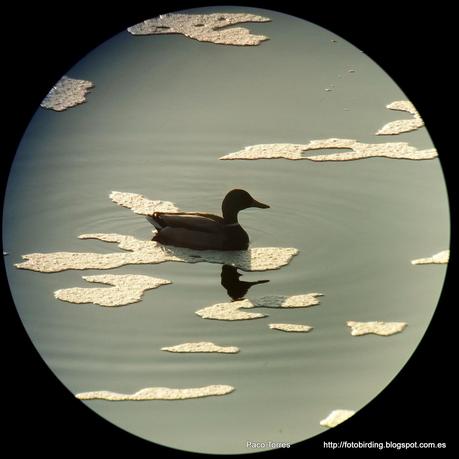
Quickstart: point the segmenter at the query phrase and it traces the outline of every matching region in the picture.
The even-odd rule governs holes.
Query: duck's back
[[[180,228],[208,233],[220,233],[224,228],[224,222],[223,218],[216,215],[203,213],[186,213],[188,212],[175,213],[155,212],[153,215],[146,218],[159,230],[167,227]]]

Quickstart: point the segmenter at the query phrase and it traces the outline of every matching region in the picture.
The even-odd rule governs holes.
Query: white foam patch
[[[120,306],[133,303],[140,301],[145,291],[150,289],[154,289],[166,284],[170,284],[171,281],[143,275],[95,275],[93,276],[83,276],[83,279],[89,282],[100,283],[114,286],[111,288],[81,288],[77,287],[73,288],[61,289],[54,292],[54,296],[58,299],[69,302],[79,304],[91,303],[109,307],[114,306]]]
[[[174,346],[168,347],[162,347],[161,350],[176,353],[230,353],[232,354],[237,353],[241,350],[237,347],[233,346],[221,346],[217,345],[212,342],[193,342],[189,343],[185,343]]]
[[[162,387],[152,387],[142,389],[132,394],[119,393],[108,391],[96,391],[79,393],[74,396],[81,400],[97,400],[120,401],[135,401],[158,400],[180,400],[230,394],[234,391],[234,387],[227,385],[209,385],[209,386],[194,388],[182,388],[182,389]]]
[[[391,103],[386,106],[388,109],[408,112],[415,117],[411,119],[405,119],[393,121],[388,123],[376,132],[376,135],[394,135],[398,134],[412,131],[418,129],[424,125],[424,123],[418,112],[414,106],[410,101],[404,100],[406,101],[396,101]]]
[[[279,159],[321,161],[345,161],[362,159],[374,157],[382,157],[394,159],[423,160],[432,159],[437,157],[437,151],[433,149],[419,150],[405,142],[396,142],[372,144],[361,143],[353,139],[331,138],[325,139],[313,140],[306,144],[288,144],[284,143],[276,144],[259,144],[246,147],[242,150],[222,156],[218,159],[225,160],[246,160],[269,159]],[[305,156],[304,152],[320,149],[347,149],[352,150],[343,152],[326,154]]]
[[[151,215],[155,212],[179,212],[180,210],[175,204],[169,201],[152,200],[145,198],[142,194],[112,191],[109,196],[111,200],[121,206],[131,209],[134,213],[142,215]]]
[[[257,45],[269,38],[263,35],[253,35],[247,28],[239,27],[228,27],[237,24],[251,22],[270,22],[269,18],[251,14],[237,13],[213,13],[211,14],[167,14],[147,20],[128,28],[129,32],[134,35],[175,34],[181,34],[185,36],[199,41],[219,44],[243,46],[250,46]]]
[[[407,323],[403,322],[389,322],[375,321],[365,322],[347,321],[347,326],[351,327],[351,336],[359,336],[369,334],[374,334],[382,336],[389,336],[403,331],[407,327]]]
[[[354,415],[356,411],[350,410],[338,409],[332,411],[326,418],[320,421],[320,425],[326,427],[332,428],[342,423]]]
[[[444,250],[430,257],[424,258],[415,259],[410,262],[414,265],[429,264],[447,264],[449,261],[450,251],[448,250]]]
[[[251,300],[254,306],[255,307],[278,308],[297,308],[314,306],[319,304],[321,302],[316,298],[324,295],[320,293],[308,293],[310,294],[305,294],[289,296],[271,295],[273,296],[265,296]]]
[[[90,89],[94,87],[93,83],[89,81],[70,78],[66,76],[63,76],[50,91],[41,103],[41,107],[58,111],[62,111],[80,104],[86,102],[86,96]]]
[[[83,270],[88,269],[110,269],[131,264],[155,264],[169,261],[193,263],[205,262],[231,265],[246,271],[261,271],[277,269],[288,264],[294,256],[298,254],[298,250],[294,248],[283,248],[271,247],[251,248],[245,251],[217,251],[209,250],[201,251],[162,245],[154,241],[139,240],[132,236],[110,233],[81,234],[80,239],[95,239],[112,243],[117,243],[119,247],[128,252],[106,253],[90,253],[68,252],[38,253],[27,254],[22,256],[25,261],[15,264],[16,268],[44,272],[59,272],[71,269]]]
[[[228,321],[245,320],[257,319],[259,318],[268,317],[264,314],[245,311],[240,309],[250,309],[255,307],[253,303],[246,299],[227,303],[218,303],[196,311],[196,314],[205,319],[224,320]]]
[[[311,293],[307,294],[290,296],[266,296],[251,300],[247,299],[236,301],[215,304],[196,311],[196,314],[205,319],[224,320],[232,321],[235,320],[248,320],[266,317],[268,316],[261,313],[244,311],[243,309],[248,309],[264,307],[269,308],[292,308],[307,307],[319,304],[318,297],[323,295],[319,293]]]
[[[312,330],[313,328],[312,326],[300,324],[278,323],[272,323],[268,325],[270,329],[278,330],[286,332],[308,332]]]

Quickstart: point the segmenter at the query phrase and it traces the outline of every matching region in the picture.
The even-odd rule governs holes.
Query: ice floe
[[[179,400],[206,397],[210,396],[225,395],[234,391],[234,387],[227,385],[210,385],[208,386],[193,388],[182,388],[152,387],[142,389],[132,394],[119,393],[108,391],[96,391],[79,393],[74,396],[81,400],[97,400],[120,401],[134,401],[157,400]]]
[[[163,245],[154,241],[139,240],[132,236],[113,233],[80,234],[79,239],[96,239],[107,242],[114,243],[127,252],[106,253],[61,252],[45,253],[32,253],[21,256],[25,261],[15,264],[16,268],[44,272],[58,272],[73,269],[81,270],[88,269],[109,269],[131,264],[155,264],[169,261],[193,263],[204,262],[232,265],[246,271],[261,271],[277,269],[288,264],[294,256],[298,254],[298,250],[294,248],[265,247],[253,248],[243,251],[232,251],[194,250]]]
[[[168,201],[152,200],[146,198],[140,194],[124,192],[112,191],[109,196],[111,200],[121,206],[131,209],[134,213],[142,215],[151,215],[155,212],[178,212],[181,210],[173,203]]]
[[[418,112],[414,106],[410,101],[404,100],[406,101],[395,101],[391,103],[386,106],[388,109],[408,112],[415,117],[411,119],[405,119],[393,121],[388,123],[376,132],[376,135],[394,135],[407,132],[412,131],[424,126],[424,123]]]
[[[262,313],[245,311],[244,309],[250,309],[263,307],[268,308],[294,308],[307,307],[319,304],[318,296],[323,296],[319,293],[311,293],[307,294],[290,296],[266,296],[251,300],[247,299],[236,301],[215,304],[196,311],[196,314],[205,319],[225,320],[229,321],[240,320],[248,320],[266,317],[268,316]]]
[[[411,262],[413,265],[428,264],[447,264],[449,261],[450,251],[448,250],[444,250],[430,257],[426,258],[421,258],[412,260]]]
[[[162,347],[161,350],[176,353],[229,353],[233,354],[239,352],[239,348],[234,346],[221,346],[217,345],[212,342],[192,342],[190,343],[185,343],[174,346],[166,347]]]
[[[359,336],[369,334],[374,334],[382,336],[389,336],[403,331],[407,327],[407,323],[403,322],[389,322],[375,321],[365,322],[347,321],[347,326],[351,327],[351,336]]]
[[[78,287],[61,289],[54,292],[54,296],[58,299],[69,302],[79,304],[90,303],[97,304],[101,306],[120,306],[133,303],[140,301],[145,290],[157,288],[163,285],[170,284],[171,281],[152,277],[144,275],[96,275],[92,276],[83,276],[83,279],[89,282],[99,283],[111,285],[111,288],[82,288]]]
[[[308,332],[312,330],[313,328],[312,326],[300,324],[278,323],[272,323],[268,325],[270,329],[278,330],[286,332]]]
[[[134,35],[173,34],[181,34],[187,37],[200,41],[227,45],[250,46],[257,45],[269,38],[262,35],[254,35],[247,28],[239,27],[229,27],[239,23],[256,22],[270,22],[269,18],[251,14],[239,13],[186,14],[178,14],[173,13],[166,14],[147,20],[128,28],[129,32]]]
[[[295,295],[291,296],[275,295],[265,296],[253,299],[251,301],[255,307],[276,308],[299,308],[312,306],[317,305],[321,302],[316,298],[324,295],[320,293],[309,293],[307,294]]]
[[[337,409],[332,411],[326,418],[320,421],[320,425],[326,427],[332,428],[340,424],[348,419],[355,414],[354,410]]]
[[[70,78],[66,76],[63,76],[50,91],[41,103],[41,107],[58,111],[62,111],[80,104],[86,102],[86,95],[90,89],[95,86],[92,82],[84,80]]]
[[[345,161],[362,159],[374,157],[382,157],[395,159],[424,160],[436,158],[438,156],[435,149],[431,149],[419,150],[405,142],[395,142],[372,144],[362,143],[353,139],[331,138],[325,139],[313,140],[306,144],[290,144],[286,143],[270,144],[262,144],[247,146],[242,150],[225,155],[219,158],[222,160],[246,160],[269,159],[309,160],[314,161]],[[319,149],[349,149],[350,151],[335,153],[304,156],[304,152]]]
[[[196,311],[196,314],[205,319],[224,320],[228,321],[257,319],[260,318],[267,317],[265,314],[245,311],[240,309],[250,309],[255,307],[253,303],[246,299],[242,300],[226,303],[218,303]]]

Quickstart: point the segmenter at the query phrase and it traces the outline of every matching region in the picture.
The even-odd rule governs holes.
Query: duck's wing
[[[224,229],[223,219],[220,217],[215,215],[202,213],[168,213],[156,212],[148,219],[158,229],[163,229],[167,227],[187,229],[195,232],[214,233],[221,233]]]

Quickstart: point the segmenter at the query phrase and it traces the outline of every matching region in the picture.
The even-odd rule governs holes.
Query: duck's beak
[[[253,199],[253,201],[251,205],[251,207],[264,208],[270,208],[270,206],[266,204],[264,204]]]

